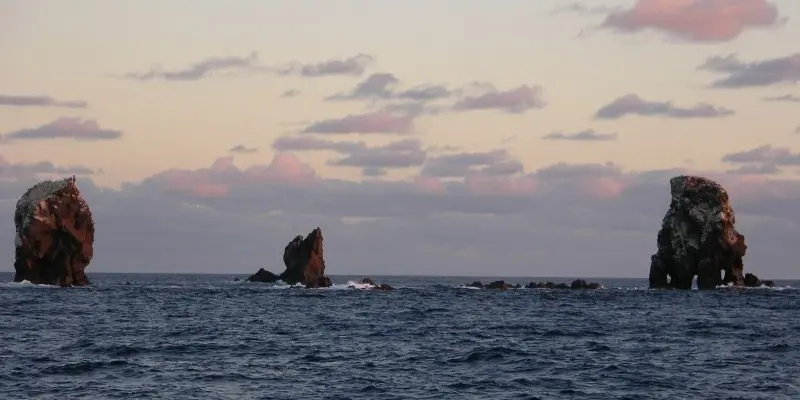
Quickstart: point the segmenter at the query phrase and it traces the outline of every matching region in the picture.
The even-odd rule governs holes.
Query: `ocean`
[[[647,291],[647,279],[590,279],[608,287],[600,290],[523,289],[500,291],[469,289],[460,286],[480,278],[484,283],[501,278],[373,277],[377,282],[395,285],[397,291],[369,291],[347,285],[363,277],[333,276],[335,287],[309,290],[237,281],[247,275],[106,274],[89,272],[91,287],[65,289],[12,282],[12,274],[0,275],[0,398],[12,400],[33,399],[337,399],[800,399],[800,281],[776,281],[776,288],[722,289],[711,291]],[[539,281],[571,282],[569,278],[505,278],[509,283]]]

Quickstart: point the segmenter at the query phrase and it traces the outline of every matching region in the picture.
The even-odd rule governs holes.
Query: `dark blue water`
[[[232,276],[91,274],[94,287],[67,289],[0,283],[0,399],[597,399],[799,399],[800,395],[800,295],[800,282],[775,282],[782,288],[678,292],[644,290],[645,280],[598,280],[610,288],[596,291],[566,291],[535,289],[488,291],[454,287],[473,278],[376,278],[401,288],[390,293],[346,288],[347,277],[333,277],[342,286],[313,290],[280,288],[232,281]],[[0,279],[8,283],[11,274],[1,274]]]

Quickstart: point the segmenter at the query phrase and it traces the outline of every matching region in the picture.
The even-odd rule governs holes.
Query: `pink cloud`
[[[229,192],[229,188],[226,184],[214,182],[205,175],[200,172],[204,170],[197,171],[177,170],[168,170],[156,176],[158,179],[167,190],[181,192],[194,195],[200,197],[225,197]]]
[[[427,176],[416,176],[413,181],[414,185],[424,192],[431,194],[440,195],[446,193],[446,189],[442,181],[438,178]]]
[[[224,171],[232,169],[236,169],[234,162],[234,157],[230,156],[226,157],[220,157],[215,160],[210,169],[214,171]]]
[[[275,155],[270,165],[254,165],[242,172],[249,180],[259,182],[270,182],[297,183],[301,184],[311,182],[317,179],[316,172],[312,167],[304,163],[292,153],[280,153]]]
[[[504,177],[478,173],[467,174],[464,180],[467,187],[471,193],[482,195],[495,195],[499,196],[510,195],[530,195],[536,193],[539,187],[538,183],[536,179],[528,175],[511,177]]]
[[[653,29],[669,33],[692,41],[705,42],[717,42],[733,40],[742,34],[746,29],[775,26],[779,23],[779,11],[775,5],[764,0],[638,0],[631,9],[609,13],[602,26],[625,32],[636,32],[648,29]]]
[[[600,177],[596,178],[586,179],[583,183],[583,188],[585,189],[586,193],[593,197],[602,198],[616,198],[620,196],[627,186],[627,182],[623,181],[622,179],[609,177]]]
[[[271,183],[294,184],[307,184],[318,178],[312,167],[304,163],[291,153],[278,153],[269,165],[253,165],[241,171],[234,163],[234,157],[230,156],[217,158],[210,167],[197,170],[183,170],[173,169],[154,175],[151,179],[167,190],[186,193],[201,197],[218,197],[227,196],[233,188]]]
[[[229,193],[229,189],[227,185],[218,183],[203,183],[201,182],[189,188],[192,193],[200,197],[226,197]]]

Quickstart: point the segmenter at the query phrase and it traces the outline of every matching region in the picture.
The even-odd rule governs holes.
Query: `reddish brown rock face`
[[[323,238],[321,230],[318,226],[305,238],[301,235],[296,236],[285,248],[283,258],[286,269],[281,275],[275,275],[268,271],[261,269],[255,274],[248,278],[248,281],[270,283],[280,280],[290,285],[300,283],[310,288],[323,287],[331,287],[332,283],[329,277],[325,276],[325,263],[323,253]]]
[[[320,227],[316,227],[304,240],[302,236],[298,236],[286,246],[283,257],[286,269],[280,276],[283,281],[291,285],[298,283],[302,283],[308,287],[317,287],[324,286],[326,281],[323,279],[325,270],[325,263],[323,253],[323,238]]]
[[[94,225],[90,209],[78,190],[74,176],[60,181],[42,181],[26,191],[17,203],[14,219],[16,228],[15,253],[15,282],[27,281],[31,283],[70,286],[88,285],[89,281],[84,271],[93,257]]]

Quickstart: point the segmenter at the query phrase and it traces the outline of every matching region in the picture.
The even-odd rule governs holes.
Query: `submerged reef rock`
[[[703,177],[682,175],[670,178],[671,202],[657,237],[658,250],[651,258],[649,281],[650,288],[665,288],[690,289],[695,275],[698,277],[697,282],[698,289],[713,289],[719,285],[745,286],[743,261],[747,248],[744,236],[735,229],[735,215],[726,190],[716,182]]]
[[[569,284],[565,283],[541,282],[531,282],[525,285],[524,288],[529,289],[600,289],[604,286],[596,282],[588,283],[584,280],[578,279]],[[474,288],[502,290],[513,289],[518,289],[522,287],[520,284],[509,284],[502,280],[484,284],[478,280],[463,286]]]
[[[88,285],[90,283],[84,271],[92,259],[95,229],[91,212],[87,203],[81,195],[76,185],[76,180],[74,176],[62,180],[41,182],[28,189],[17,202],[14,217],[16,231],[15,242],[15,282],[28,281],[35,284],[59,285],[63,287]]]
[[[303,284],[308,288],[325,287],[333,286],[330,278],[324,275],[325,269],[325,263],[323,255],[323,239],[321,230],[318,226],[305,238],[301,235],[296,236],[285,248],[283,258],[286,269],[282,274],[276,275],[261,268],[253,275],[249,277],[246,281],[255,282],[272,283],[280,280],[290,285]]]

